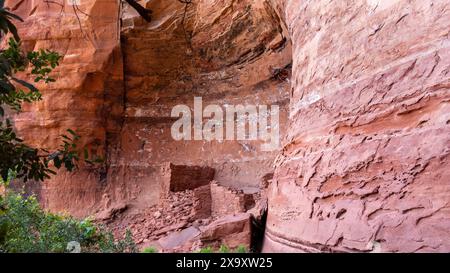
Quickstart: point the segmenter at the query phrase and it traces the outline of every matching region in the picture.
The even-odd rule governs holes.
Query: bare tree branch
[[[184,12],[183,15],[182,22],[181,22],[183,30],[185,37],[186,42],[188,45],[190,50],[192,51],[193,49],[191,38],[186,29],[185,23],[188,9],[189,6],[192,2],[192,0],[177,0],[181,3],[185,4]]]
[[[125,0],[128,4],[134,8],[142,18],[148,22],[152,21],[151,20],[151,17],[152,11],[142,6],[134,0]]]

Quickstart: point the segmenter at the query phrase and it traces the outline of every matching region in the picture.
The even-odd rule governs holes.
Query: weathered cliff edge
[[[291,98],[287,137],[283,150],[276,161],[276,171],[269,195],[269,210],[265,241],[265,251],[352,251],[361,252],[372,251],[395,252],[435,251],[450,252],[450,170],[449,166],[450,140],[450,6],[448,1],[306,1],[286,0],[279,3],[284,13],[293,44],[293,92]]]

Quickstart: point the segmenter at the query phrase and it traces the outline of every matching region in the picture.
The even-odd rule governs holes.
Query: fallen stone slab
[[[201,234],[200,230],[195,227],[192,227],[192,226],[178,232],[174,232],[165,237],[158,239],[158,243],[163,249],[168,250],[176,248],[181,247],[191,242],[198,236]]]
[[[182,221],[182,222],[175,224],[173,224],[169,226],[163,228],[154,233],[154,235],[158,236],[175,230],[184,228],[188,223],[187,221]]]
[[[127,211],[128,207],[127,204],[118,204],[116,205],[111,207],[96,214],[94,217],[96,220],[105,221],[109,220],[110,221],[114,219],[118,214],[123,213],[126,209]]]
[[[230,248],[235,248],[239,246],[244,246],[248,249],[250,249],[251,243],[251,234],[252,230],[251,219],[251,214],[247,213],[240,213],[235,215],[230,215],[222,217],[203,228],[200,238],[201,241],[204,245],[216,247],[220,247],[220,245],[224,245]]]

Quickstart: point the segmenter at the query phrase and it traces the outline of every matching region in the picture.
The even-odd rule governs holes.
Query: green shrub
[[[99,248],[98,251],[104,253],[134,253],[138,252],[136,245],[129,230],[127,230],[124,240],[116,240],[111,232],[101,231],[101,235],[99,237],[98,244]]]
[[[39,205],[35,197],[33,196],[26,198],[19,194],[8,191],[4,197],[0,197],[0,252],[20,253],[27,252],[35,253],[50,252],[69,252],[73,249],[68,249],[68,242],[75,242],[81,246],[81,252],[136,252],[136,247],[128,231],[124,240],[116,241],[111,233],[96,225],[88,219],[80,221],[72,217],[45,212]]]
[[[208,247],[203,248],[198,251],[198,253],[213,253],[213,251],[212,247],[208,246]]]
[[[225,245],[221,245],[219,249],[216,252],[213,247],[210,246],[206,247],[203,248],[198,251],[198,253],[249,253],[248,249],[245,246],[241,245],[234,249],[233,250],[229,248],[229,247]]]
[[[221,245],[218,252],[221,253],[230,253],[230,249],[226,246],[225,245]]]
[[[245,246],[241,245],[237,247],[234,252],[237,253],[247,253],[249,252],[247,248]]]
[[[143,253],[156,253],[158,252],[156,248],[154,247],[147,247],[143,249],[142,252]]]

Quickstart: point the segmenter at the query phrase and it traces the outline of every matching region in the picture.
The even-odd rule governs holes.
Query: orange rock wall
[[[43,94],[43,101],[25,106],[22,113],[15,118],[15,126],[27,142],[37,147],[56,148],[61,142],[59,135],[65,133],[68,128],[75,130],[83,137],[79,147],[88,147],[92,153],[105,157],[108,146],[108,141],[119,129],[123,108],[122,104],[123,84],[122,59],[120,50],[118,20],[119,6],[116,0],[82,0],[77,10],[78,19],[73,8],[64,1],[16,1],[10,0],[5,3],[13,12],[21,16],[26,22],[17,24],[25,50],[48,48],[56,51],[63,55],[61,64],[54,72],[55,83],[38,85]],[[51,210],[67,210],[76,215],[85,215],[100,205],[103,190],[106,184],[106,165],[94,169],[80,165],[80,170],[70,174],[64,172],[37,187],[42,203]]]

